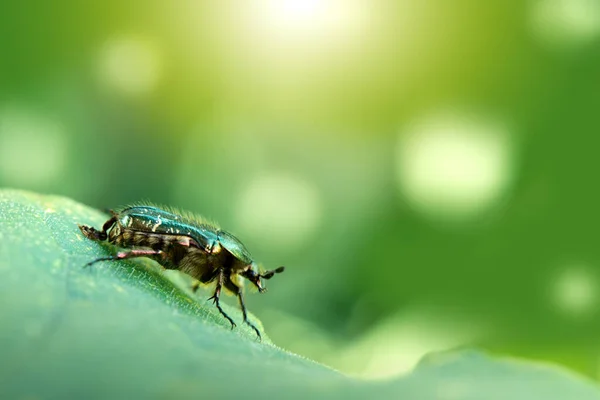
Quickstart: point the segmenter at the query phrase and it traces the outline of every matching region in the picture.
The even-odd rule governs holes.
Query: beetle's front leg
[[[216,288],[214,294],[207,300],[212,300],[219,311],[231,324],[232,330],[236,326],[235,322],[227,315],[221,307],[219,301],[221,291],[223,284],[224,277],[222,268],[218,273]]]
[[[247,313],[243,298],[242,292],[238,288],[237,296],[239,301],[240,307],[242,311],[243,317],[244,322],[252,328],[256,333],[259,339],[259,340],[263,340],[260,333],[256,326],[250,322],[247,316]]]
[[[95,263],[103,261],[111,261],[127,259],[141,257],[146,257],[161,256],[164,254],[162,250],[153,250],[138,249],[134,250],[118,252],[115,256],[102,257],[88,263],[83,267],[88,267]]]

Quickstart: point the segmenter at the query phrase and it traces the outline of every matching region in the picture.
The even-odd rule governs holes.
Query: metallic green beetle
[[[112,212],[112,217],[104,224],[101,231],[87,225],[78,225],[82,232],[87,238],[97,241],[106,241],[127,251],[118,251],[114,256],[99,258],[87,264],[88,266],[97,262],[142,257],[152,258],[167,269],[176,269],[198,280],[192,290],[197,291],[200,283],[216,282],[214,294],[208,299],[213,301],[220,313],[235,327],[235,322],[224,312],[219,303],[222,287],[236,295],[239,301],[245,323],[254,329],[260,339],[260,331],[248,320],[242,292],[244,278],[253,283],[261,293],[265,291],[261,279],[270,279],[273,275],[285,271],[283,267],[261,273],[257,265],[244,245],[233,235],[220,229],[215,225],[193,215],[147,205],[136,205]]]

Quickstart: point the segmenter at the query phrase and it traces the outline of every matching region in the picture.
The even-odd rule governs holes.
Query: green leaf
[[[596,385],[557,367],[494,358],[475,352],[459,352],[428,357],[409,375],[389,382],[366,382],[355,379],[277,347],[266,337],[259,343],[253,331],[239,322],[234,331],[204,297],[197,297],[189,291],[189,280],[174,271],[165,272],[154,262],[104,262],[87,269],[82,266],[89,261],[110,253],[110,248],[83,238],[76,225],[81,223],[99,227],[108,218],[103,214],[68,199],[4,189],[0,196],[0,398],[64,399],[69,398],[334,398],[446,399],[577,400],[600,399],[600,390]],[[232,307],[226,311],[241,323],[240,312]],[[252,316],[253,321],[264,331],[259,321]]]

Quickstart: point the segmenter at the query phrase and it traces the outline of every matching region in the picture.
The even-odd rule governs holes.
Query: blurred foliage
[[[600,92],[600,4],[592,0],[471,1],[260,0],[239,2],[104,2],[100,3],[42,2],[4,2],[0,7],[0,185],[68,196],[101,209],[146,199],[188,209],[219,221],[223,227],[236,233],[266,266],[287,265],[286,274],[271,285],[269,295],[250,299],[250,308],[258,313],[276,344],[359,376],[383,378],[407,371],[428,351],[473,344],[507,354],[560,362],[597,379],[598,374],[600,319],[600,256],[595,235],[600,219],[600,192],[596,187]]]
[[[5,398],[56,398],[75,397],[98,398],[196,398],[201,395],[216,398],[294,398],[360,399],[365,397],[437,399],[443,398],[478,399],[599,399],[600,390],[597,386],[556,368],[496,359],[473,352],[433,355],[422,361],[413,374],[398,380],[374,384],[354,379],[276,347],[267,339],[258,343],[254,332],[241,324],[233,332],[211,304],[193,297],[189,291],[189,283],[176,273],[168,275],[152,262],[113,262],[87,269],[82,268],[86,261],[109,254],[108,249],[83,237],[77,228],[78,223],[101,224],[105,218],[103,214],[66,198],[43,196],[28,192],[2,190],[0,196],[0,269],[3,273],[0,288],[2,303],[12,306],[0,308],[0,343],[4,362],[0,368],[0,397]],[[224,375],[228,385],[222,385]]]

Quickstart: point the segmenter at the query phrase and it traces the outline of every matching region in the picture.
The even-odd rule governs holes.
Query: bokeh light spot
[[[67,150],[66,134],[64,126],[54,119],[24,108],[8,107],[0,111],[0,174],[4,182],[21,187],[40,188],[59,177],[65,166]]]
[[[282,174],[268,174],[251,181],[244,189],[240,197],[237,215],[240,227],[248,234],[260,238],[269,247],[276,246],[288,249],[300,244],[312,234],[320,223],[321,215],[321,200],[317,189],[307,182],[293,176]]]
[[[489,209],[504,192],[511,177],[511,143],[505,129],[491,121],[464,117],[457,114],[433,116],[417,122],[401,134],[397,150],[397,175],[401,192],[408,203],[420,212],[436,217],[448,217],[458,219],[466,219]]]
[[[600,37],[600,1],[596,0],[539,0],[533,3],[532,14],[532,25],[533,29],[540,39],[551,45],[571,45],[579,43],[584,43]]]
[[[154,45],[148,40],[129,37],[121,37],[107,41],[101,49],[99,59],[99,74],[102,82],[109,87],[123,94],[137,96],[149,93],[156,85],[159,79],[161,70],[160,60],[158,52]]]
[[[566,315],[578,317],[586,314],[596,307],[597,300],[598,284],[596,278],[585,268],[581,266],[571,266],[562,270],[553,283],[554,288],[553,292],[554,296],[554,301],[559,311]]]
[[[484,334],[487,329],[481,321],[477,324],[465,316],[457,315],[448,316],[438,312],[421,308],[415,308],[406,310],[379,323],[359,340],[352,344],[346,349],[340,349],[327,360],[328,363],[351,375],[374,380],[395,378],[411,371],[425,355],[435,352],[444,351],[474,342]]]

